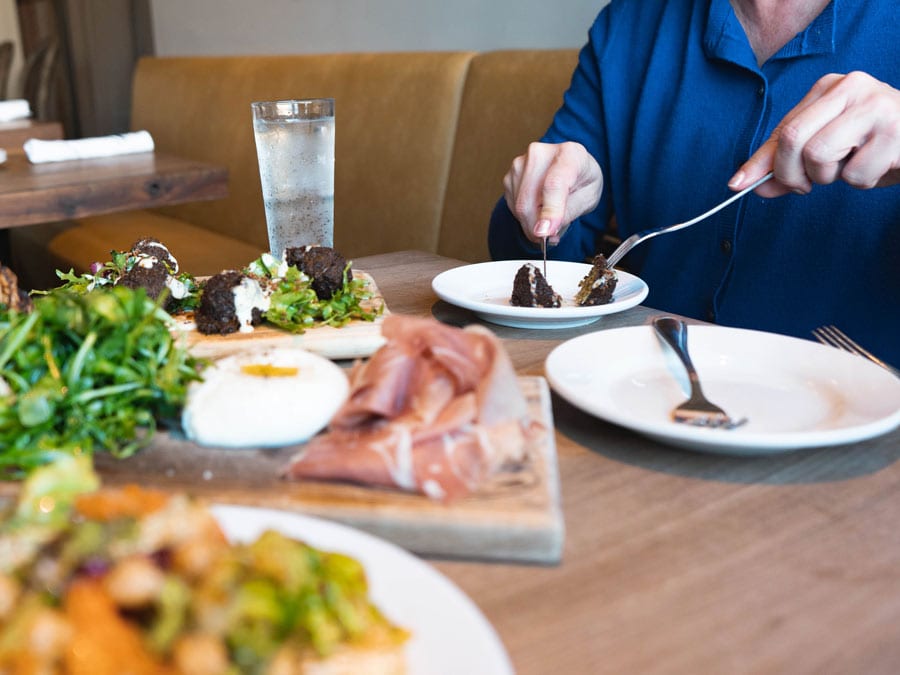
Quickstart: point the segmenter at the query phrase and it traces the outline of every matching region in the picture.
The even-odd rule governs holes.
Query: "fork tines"
[[[861,347],[854,342],[834,325],[828,325],[813,329],[812,334],[822,343],[842,350],[858,354],[862,354]]]
[[[676,422],[693,426],[727,430],[734,429],[741,426],[747,422],[747,418],[734,419],[724,412],[705,412],[685,410],[676,408],[672,413],[672,419]]]
[[[884,368],[900,378],[900,371],[880,359],[853,340],[834,325],[827,325],[816,328],[811,331],[815,338],[822,344],[840,349],[847,352],[863,357]]]

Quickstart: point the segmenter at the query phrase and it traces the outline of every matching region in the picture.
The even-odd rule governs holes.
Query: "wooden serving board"
[[[276,449],[231,450],[201,447],[174,432],[158,433],[151,446],[129,459],[119,461],[103,453],[94,460],[105,484],[113,485],[134,482],[171,491],[186,491],[208,501],[283,509],[331,519],[362,529],[419,554],[457,558],[470,558],[554,564],[560,561],[564,537],[558,470],[549,389],[544,377],[519,377],[531,414],[539,429],[530,451],[532,462],[527,470],[504,478],[502,484],[483,494],[476,494],[447,505],[420,495],[342,483],[313,481],[289,481],[280,477],[282,470],[301,446]]]
[[[388,309],[385,304],[384,312],[373,321],[354,320],[341,327],[323,325],[308,329],[302,333],[293,333],[265,324],[256,327],[250,332],[238,332],[226,335],[203,335],[196,328],[192,314],[175,315],[177,334],[183,339],[183,343],[193,355],[203,358],[218,358],[249,349],[276,347],[299,347],[331,359],[351,359],[368,357],[386,343],[380,329]],[[371,298],[362,303],[364,308],[372,309],[385,302],[373,278],[365,272],[354,270],[354,277],[365,279],[372,294]]]

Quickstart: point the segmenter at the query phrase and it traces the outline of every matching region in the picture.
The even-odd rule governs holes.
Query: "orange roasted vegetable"
[[[73,581],[65,598],[64,611],[74,629],[74,633],[64,654],[65,672],[69,675],[170,675],[176,672],[157,662],[145,649],[139,631],[120,617],[116,606],[98,581],[83,578]]]

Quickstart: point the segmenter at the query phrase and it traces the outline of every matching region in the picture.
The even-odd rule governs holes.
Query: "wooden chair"
[[[56,77],[58,73],[60,61],[59,42],[55,39],[48,39],[29,55],[26,61],[25,68],[23,96],[29,101],[34,120],[44,121],[58,119],[58,111],[50,109],[55,99]]]
[[[8,86],[14,53],[14,43],[11,41],[5,41],[0,44],[0,100],[4,100],[8,98]]]

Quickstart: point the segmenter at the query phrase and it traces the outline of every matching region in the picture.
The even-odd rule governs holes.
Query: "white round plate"
[[[900,379],[863,358],[810,341],[765,332],[712,326],[689,326],[688,347],[706,395],[734,418],[748,417],[747,424],[732,430],[703,428],[672,422],[669,412],[686,399],[687,379],[682,366],[670,349],[659,340],[650,325],[593,332],[567,341],[555,348],[546,359],[545,370],[552,388],[568,402],[592,415],[667,443],[695,450],[742,455],[762,455],[803,448],[851,443],[886,433],[900,425]]]
[[[397,546],[358,530],[325,520],[277,510],[217,504],[211,510],[231,540],[251,541],[270,528],[321,549],[347,554],[359,560],[365,568],[370,587],[370,598],[391,621],[411,631],[406,653],[409,675],[453,675],[461,673],[489,673],[499,675],[512,675],[514,671],[508,656],[495,631],[474,603],[450,581],[431,566]]]
[[[528,307],[514,307],[509,302],[516,273],[521,266],[527,263],[541,265],[541,261],[529,260],[512,260],[471,264],[447,270],[433,279],[432,288],[440,298],[452,304],[472,311],[485,321],[518,328],[542,328],[547,329],[568,328],[592,323],[604,315],[618,312],[634,307],[645,299],[649,290],[647,284],[637,277],[617,269],[618,281],[611,303],[586,307],[575,305],[573,300],[581,280],[591,269],[589,264],[547,260],[547,279],[555,291],[561,295],[563,302],[560,308]]]

